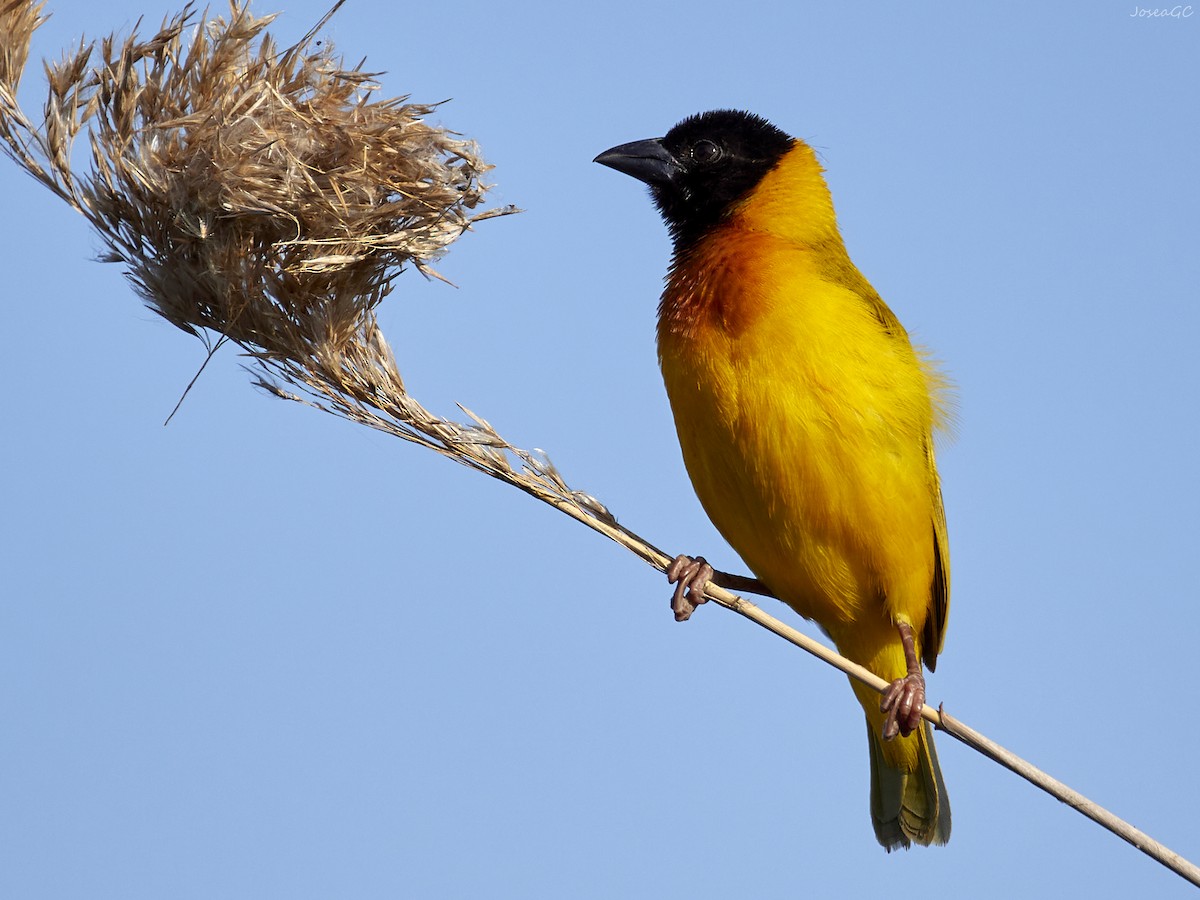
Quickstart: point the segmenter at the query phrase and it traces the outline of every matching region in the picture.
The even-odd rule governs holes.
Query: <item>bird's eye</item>
[[[699,164],[704,165],[711,164],[719,160],[724,155],[722,150],[715,142],[708,140],[700,140],[693,145],[690,152],[691,160]]]

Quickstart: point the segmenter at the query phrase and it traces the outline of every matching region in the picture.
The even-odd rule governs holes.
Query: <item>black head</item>
[[[689,246],[722,218],[736,202],[745,196],[794,144],[795,140],[756,114],[732,110],[719,110],[694,115],[680,122],[662,138],[639,141],[614,147],[597,156],[595,161],[635,177],[649,185],[654,200],[668,226],[677,250]]]

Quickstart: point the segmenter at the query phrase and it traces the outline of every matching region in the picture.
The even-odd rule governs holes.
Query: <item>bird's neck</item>
[[[853,269],[838,230],[831,198],[812,148],[799,141],[727,215],[699,238],[682,247],[677,247],[659,310],[660,339],[671,333],[687,338],[712,329],[733,338],[758,317],[764,308],[765,296],[754,287],[762,282],[762,273],[784,264],[790,272],[811,272],[815,281],[821,279],[828,268]]]
[[[739,229],[768,234],[806,246],[828,245],[830,240],[841,242],[830,192],[823,176],[823,171],[812,148],[798,139],[792,148],[762,179],[749,194],[730,211],[729,224]]]

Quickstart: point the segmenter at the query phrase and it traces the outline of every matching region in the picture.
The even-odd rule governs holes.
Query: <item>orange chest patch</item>
[[[727,227],[714,232],[674,265],[669,275],[660,307],[660,328],[669,333],[687,338],[715,330],[734,340],[768,310],[772,302],[768,286],[772,283],[775,254],[771,252],[775,240],[768,235]]]

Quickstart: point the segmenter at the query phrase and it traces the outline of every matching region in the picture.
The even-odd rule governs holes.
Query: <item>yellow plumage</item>
[[[946,622],[950,586],[946,529],[931,443],[939,412],[940,377],[914,350],[903,327],[851,262],[839,234],[829,192],[812,149],[746,114],[716,113],[687,120],[662,140],[623,145],[598,159],[649,182],[676,238],[676,253],[661,302],[658,333],[660,363],[687,469],[708,516],[761,582],[798,613],[819,623],[843,653],[890,682],[909,672],[897,626],[910,625],[917,657],[934,668]],[[887,847],[946,842],[950,828],[949,807],[927,724],[889,742],[881,739],[884,718],[877,693],[853,684],[867,717],[872,768],[871,811],[877,837]]]

